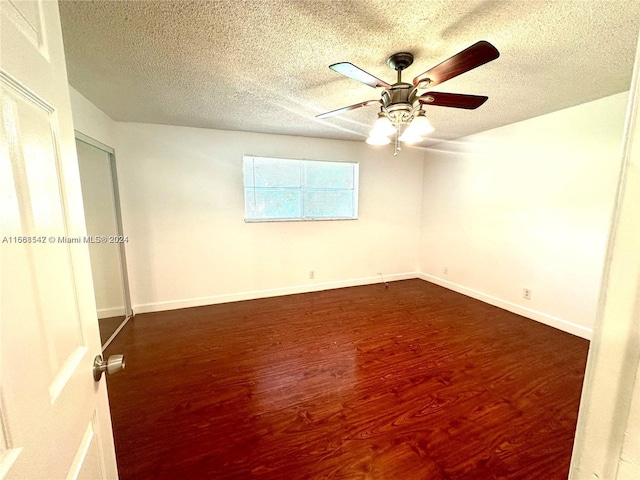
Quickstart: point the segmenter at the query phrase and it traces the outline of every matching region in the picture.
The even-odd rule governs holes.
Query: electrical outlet
[[[444,267],[443,270],[443,274],[446,275],[448,274],[448,267]]]
[[[531,290],[527,288],[523,288],[523,293],[522,295],[524,299],[531,299]]]
[[[310,270],[309,273],[309,279],[314,279],[315,277],[315,272],[314,270]]]

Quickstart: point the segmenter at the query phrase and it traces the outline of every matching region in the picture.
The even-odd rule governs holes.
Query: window
[[[266,221],[335,220],[340,219],[357,219],[358,205],[358,163],[315,161],[260,157],[244,156],[243,168],[244,176],[245,222]]]

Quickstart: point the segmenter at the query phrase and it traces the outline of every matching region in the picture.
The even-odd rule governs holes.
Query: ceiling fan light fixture
[[[386,145],[390,143],[390,139],[386,136],[378,134],[376,134],[372,132],[368,138],[366,139],[366,143],[370,145],[377,146],[379,146]]]
[[[420,110],[417,112],[408,129],[420,136],[426,136],[434,131],[433,127],[427,118],[424,112]]]
[[[500,56],[499,51],[489,42],[481,40],[417,76],[409,83],[402,81],[402,72],[413,63],[413,54],[409,52],[398,52],[388,58],[387,63],[397,74],[397,81],[393,85],[378,78],[348,62],[343,62],[331,65],[330,69],[373,88],[384,87],[380,100],[369,100],[318,115],[317,118],[328,118],[358,108],[377,103],[381,104],[381,109],[366,142],[371,145],[387,145],[392,135],[395,146],[395,156],[400,148],[399,142],[416,143],[423,141],[424,137],[435,130],[422,110],[422,105],[430,105],[474,110],[483,104],[489,97],[483,96],[430,91],[422,94],[418,90],[438,85],[496,59]]]
[[[417,132],[411,130],[411,128],[407,128],[404,133],[400,136],[398,140],[404,143],[412,144],[413,143],[418,143],[424,140],[423,139]]]
[[[394,134],[396,131],[396,129],[390,120],[384,112],[380,112],[372,128],[370,135],[375,136],[383,136],[387,137]]]

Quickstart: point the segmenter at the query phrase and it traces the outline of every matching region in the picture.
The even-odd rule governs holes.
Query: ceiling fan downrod
[[[387,60],[387,65],[398,72],[398,83],[402,82],[401,81],[400,76],[402,71],[408,67],[413,63],[413,55],[408,52],[401,52],[391,55]]]
[[[397,71],[397,82],[384,91],[381,96],[382,110],[395,128],[394,143],[394,156],[401,150],[400,142],[403,132],[413,119],[417,112],[422,106],[418,103],[416,104],[418,88],[409,83],[402,82],[402,72],[413,63],[413,55],[408,52],[399,52],[390,56],[387,60],[387,65]]]

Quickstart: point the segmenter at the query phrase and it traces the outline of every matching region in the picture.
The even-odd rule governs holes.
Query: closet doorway
[[[126,264],[125,248],[128,238],[123,230],[119,197],[115,156],[114,149],[76,131],[76,144],[85,215],[98,320],[103,352],[133,315],[131,306]]]

